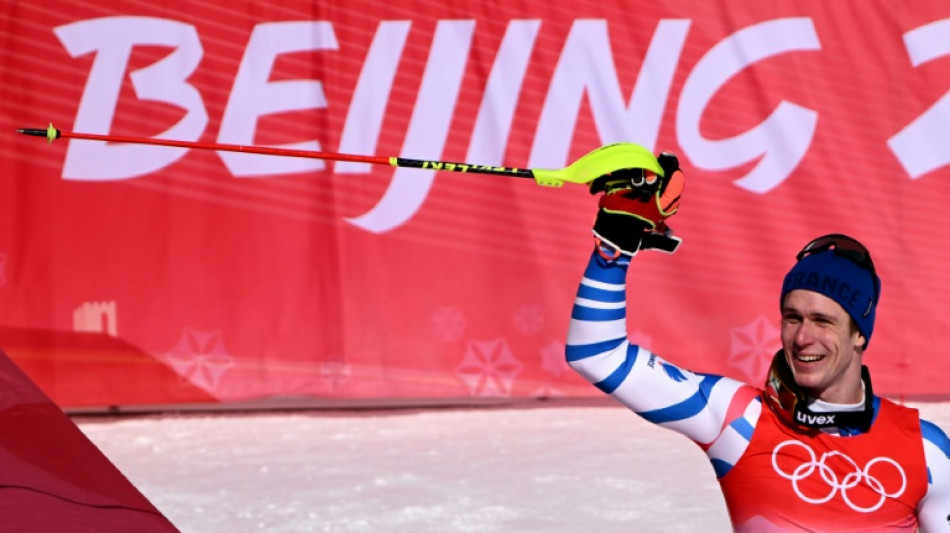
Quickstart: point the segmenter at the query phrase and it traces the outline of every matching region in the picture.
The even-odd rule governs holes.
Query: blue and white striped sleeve
[[[579,287],[573,308],[566,347],[567,362],[574,370],[598,388],[649,421],[684,434],[709,451],[709,447],[724,448],[711,456],[723,455],[734,463],[735,458],[729,457],[744,450],[749,438],[739,435],[735,444],[727,444],[722,438],[737,432],[730,424],[737,421],[758,405],[753,388],[726,377],[695,373],[679,368],[642,347],[629,343],[627,336],[626,278],[628,266],[624,263],[606,261],[595,252],[591,257]],[[753,425],[757,415],[751,415]]]
[[[921,431],[928,476],[928,489],[925,496],[918,505],[917,511],[919,526],[921,533],[950,532],[950,441],[944,431],[934,424],[925,420],[921,420]]]

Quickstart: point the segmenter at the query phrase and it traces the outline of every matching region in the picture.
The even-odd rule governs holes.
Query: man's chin
[[[794,379],[797,385],[802,388],[808,390],[817,388],[821,385],[822,379],[822,372],[817,368],[813,367],[807,368],[803,368],[793,365],[792,370]]]

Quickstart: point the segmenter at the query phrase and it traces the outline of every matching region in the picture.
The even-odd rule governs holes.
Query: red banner
[[[778,296],[781,280],[800,246],[819,233],[847,232],[870,246],[884,286],[878,320],[867,358],[879,393],[896,396],[947,396],[950,376],[942,309],[950,300],[950,251],[942,208],[949,203],[950,5],[944,2],[801,1],[619,2],[443,4],[357,0],[342,3],[162,2],[3,2],[0,16],[0,117],[8,134],[0,147],[0,303],[1,347],[59,403],[67,407],[253,401],[271,398],[423,398],[574,396],[600,394],[567,370],[562,348],[575,289],[593,242],[589,232],[597,202],[582,186],[540,187],[528,180],[343,162],[77,140],[46,141],[14,134],[14,129],[56,126],[66,131],[319,150],[533,168],[562,168],[597,146],[622,141],[678,153],[688,179],[681,211],[670,223],[685,242],[675,256],[643,253],[631,269],[630,335],[661,355],[689,368],[759,382],[778,343]]]

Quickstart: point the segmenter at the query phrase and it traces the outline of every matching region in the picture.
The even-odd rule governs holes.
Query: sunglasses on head
[[[797,262],[809,255],[832,249],[836,255],[847,258],[871,273],[875,291],[875,302],[879,298],[880,292],[876,271],[869,252],[866,247],[856,240],[843,234],[829,234],[815,239],[804,246],[796,256]]]

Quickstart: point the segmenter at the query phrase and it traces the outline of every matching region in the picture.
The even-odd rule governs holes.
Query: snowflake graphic
[[[179,342],[170,350],[164,354],[163,358],[178,375],[207,392],[212,393],[217,389],[223,375],[234,366],[234,359],[227,351],[220,331],[206,332],[185,327]]]
[[[346,361],[345,356],[341,353],[336,352],[328,356],[320,365],[320,376],[323,381],[329,384],[331,388],[336,389],[346,385],[350,382],[352,375],[352,371],[351,367]]]
[[[507,397],[511,395],[511,388],[516,377],[523,370],[523,365],[513,356],[507,343],[504,339],[485,341],[469,341],[465,355],[456,369],[456,375],[467,385],[471,395],[479,397]]]
[[[543,327],[543,311],[537,304],[527,304],[520,307],[513,316],[515,329],[524,334],[535,334]]]
[[[432,316],[430,322],[431,329],[435,337],[440,340],[446,342],[451,342],[460,339],[467,326],[465,316],[459,308],[453,306],[449,306],[438,309]]]
[[[773,354],[781,347],[780,330],[769,322],[766,318],[761,315],[750,323],[731,330],[731,348],[728,360],[729,364],[743,373],[750,381],[755,382],[764,379]]]
[[[565,356],[565,345],[561,342],[553,341],[540,350],[541,362],[541,370],[559,379],[569,368]]]

